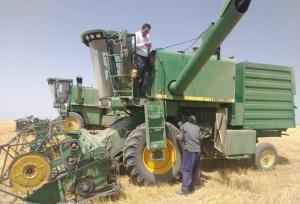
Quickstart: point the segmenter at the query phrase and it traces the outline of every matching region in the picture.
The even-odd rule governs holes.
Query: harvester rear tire
[[[277,163],[278,159],[278,154],[276,149],[273,144],[267,143],[260,143],[256,145],[255,161],[255,165],[258,169],[263,170],[272,170]]]
[[[171,163],[167,163],[163,171],[155,169],[151,172],[147,166],[146,166],[144,154],[146,150],[146,129],[145,125],[140,125],[129,134],[126,140],[123,154],[126,170],[130,177],[132,182],[142,185],[146,185],[162,183],[172,183],[178,180],[181,169],[182,159],[181,149],[179,144],[176,139],[176,135],[178,130],[175,126],[169,123],[166,123],[167,131],[167,138],[168,148],[172,147],[173,151],[171,150],[172,154],[168,154],[174,156]]]

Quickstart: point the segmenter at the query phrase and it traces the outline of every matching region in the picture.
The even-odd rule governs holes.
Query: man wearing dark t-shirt
[[[185,195],[190,193],[193,191],[194,187],[198,181],[199,177],[200,164],[200,160],[201,144],[202,136],[200,128],[196,123],[196,118],[193,116],[189,116],[188,121],[184,123],[180,126],[180,130],[176,138],[182,142],[183,152],[183,162],[182,175],[183,173],[182,180],[182,185],[181,189],[176,194]]]

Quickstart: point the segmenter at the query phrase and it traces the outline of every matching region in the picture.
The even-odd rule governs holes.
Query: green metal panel
[[[231,156],[249,154],[253,154],[255,153],[256,145],[256,131],[254,130],[227,130],[226,132],[225,139],[225,143],[224,147],[225,151],[224,152],[226,156]]]
[[[46,187],[42,187],[36,191],[39,194],[35,193],[27,196],[24,200],[27,201],[35,203],[42,203],[47,204],[56,203],[60,201],[60,192],[58,186],[58,184],[59,180],[54,180],[54,181],[47,183],[47,189]]]
[[[99,103],[99,97],[97,89],[90,87],[82,87],[82,92],[83,104],[81,105],[90,106],[94,106],[98,107]],[[71,104],[78,104],[77,101],[77,86],[73,86],[71,92],[69,99]]]
[[[296,88],[295,73],[295,68],[293,68],[295,67],[291,68],[292,80],[292,90],[294,95],[296,95]]]
[[[74,104],[71,104],[70,108],[69,109],[70,112],[76,112],[80,114],[83,118],[86,125],[100,125],[101,113],[101,109],[96,106],[86,106]]]
[[[282,131],[280,130],[257,130],[256,133],[257,133],[257,137],[281,137]]]
[[[101,114],[99,106],[99,100],[98,93],[97,89],[90,87],[82,87],[82,95],[83,103],[78,105],[77,100],[77,86],[73,86],[69,97],[69,111],[77,112],[78,113],[82,116],[84,120],[86,125],[100,125]]]
[[[113,97],[109,98],[111,99],[111,107],[112,109],[123,108],[125,107],[126,102],[122,101],[123,100],[119,97]]]
[[[166,135],[165,120],[165,116],[164,101],[160,100],[150,100],[145,102],[145,114],[146,132],[146,136],[147,148],[154,149],[162,149],[166,147]]]
[[[125,135],[124,131],[122,132],[123,131],[118,132],[118,130],[111,128],[107,128],[103,130],[98,130],[93,133],[93,134],[89,131],[85,129],[81,129],[81,134],[85,136],[80,138],[80,141],[85,144],[86,149],[82,150],[88,152],[92,150],[94,149],[92,148],[97,148],[98,146],[105,145],[107,146],[111,155],[116,155],[114,154],[119,153],[120,149],[123,148],[125,141]]]
[[[168,117],[173,116],[171,117],[176,117],[178,114],[179,105],[178,102],[174,101],[166,101],[165,108],[166,116]]]
[[[236,103],[232,105],[231,114],[231,118],[230,125],[235,126],[242,126],[243,124],[244,115],[244,111],[242,110],[244,110],[243,103],[240,103],[236,102]]]
[[[295,91],[293,83],[294,83],[294,72],[292,68],[288,67],[273,65],[246,62],[237,64],[236,77],[237,75],[236,90],[236,101],[243,104],[243,122],[244,128],[255,129],[283,129],[293,127],[295,127],[294,96]]]
[[[183,95],[184,96],[174,96],[169,92],[168,87],[171,82],[177,79],[183,69],[192,56],[193,54],[189,53],[171,52],[162,50],[156,52],[156,57],[154,69],[153,80],[151,87],[151,95],[156,98],[161,99],[196,101],[214,102],[233,103],[235,99],[235,61],[228,59],[217,60],[216,56],[211,57],[210,59],[202,69],[201,73],[198,73],[189,85]]]

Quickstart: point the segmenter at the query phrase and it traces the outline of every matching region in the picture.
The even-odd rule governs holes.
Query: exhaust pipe
[[[82,97],[82,83],[83,79],[82,81],[82,76],[78,76],[76,77],[77,87],[77,103],[79,104],[83,104],[84,100]]]

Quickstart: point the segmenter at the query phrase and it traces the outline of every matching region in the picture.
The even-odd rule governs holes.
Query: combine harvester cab
[[[91,87],[82,87],[82,78],[83,77],[79,76],[76,78],[77,84],[75,87],[72,79],[54,78],[47,78],[48,85],[53,99],[53,105],[58,111],[60,117],[61,115],[62,123],[62,128],[67,131],[71,131],[78,130],[85,127],[89,128],[94,127],[100,127],[100,119],[101,115],[100,111],[98,107],[98,93],[96,89]]]
[[[98,90],[92,87],[83,87],[83,80],[81,76],[76,77],[76,85],[73,85],[73,79],[53,78],[47,78],[48,85],[53,99],[53,107],[57,109],[60,117],[61,123],[61,128],[66,131],[74,131],[82,129],[80,128],[95,129],[101,129],[105,128],[109,126],[117,119],[122,116],[127,115],[123,112],[114,111],[103,113],[99,106],[99,99]]]

